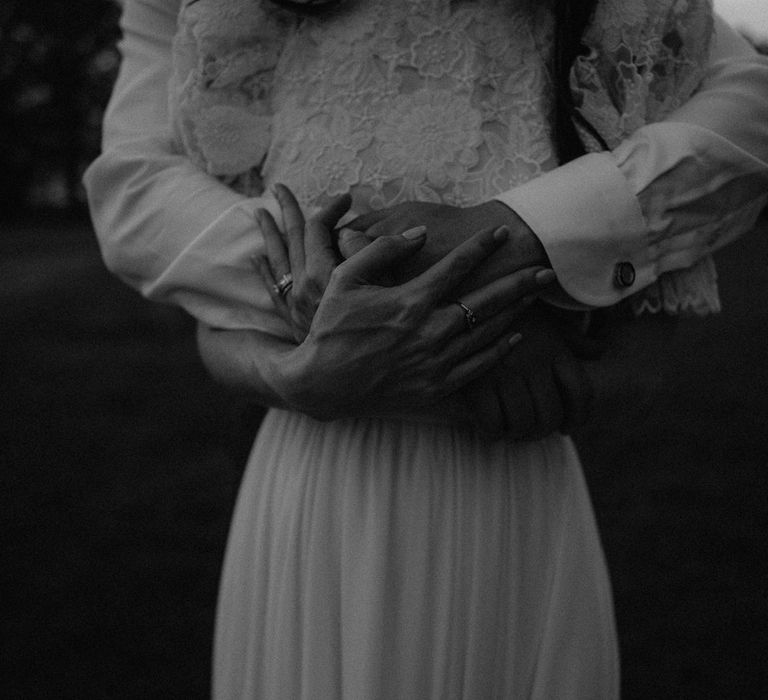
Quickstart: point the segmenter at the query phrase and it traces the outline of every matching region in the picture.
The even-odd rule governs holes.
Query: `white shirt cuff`
[[[574,300],[590,306],[610,306],[653,282],[656,276],[646,240],[646,224],[638,201],[611,153],[596,153],[583,156],[518,187],[499,195],[497,199],[513,209],[531,228],[543,244],[562,289]]]

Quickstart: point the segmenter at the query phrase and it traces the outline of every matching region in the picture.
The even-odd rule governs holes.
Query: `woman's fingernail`
[[[522,340],[522,335],[519,333],[515,333],[514,335],[509,338],[508,343],[509,346],[513,346],[520,342],[521,338]]]
[[[338,228],[344,227],[348,223],[354,220],[358,215],[354,211],[350,209],[341,217],[337,223]]]
[[[498,242],[504,241],[508,238],[509,232],[509,228],[506,226],[501,226],[494,231],[493,236],[494,240]]]
[[[343,227],[338,230],[338,241],[344,241],[348,238],[355,234],[355,230],[345,227]]]
[[[550,284],[556,280],[556,273],[551,269],[547,268],[539,271],[535,274],[535,280],[538,286],[545,286]]]
[[[425,235],[427,227],[422,225],[407,230],[400,235],[409,240],[417,239]]]

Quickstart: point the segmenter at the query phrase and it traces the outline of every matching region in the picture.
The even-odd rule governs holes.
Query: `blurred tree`
[[[0,7],[0,167],[0,217],[8,217],[34,205],[55,205],[71,209],[82,208],[84,202],[80,182],[83,169],[98,151],[101,117],[119,61],[117,49],[119,7],[110,0],[2,0]]]

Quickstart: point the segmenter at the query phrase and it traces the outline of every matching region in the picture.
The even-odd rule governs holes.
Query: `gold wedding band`
[[[464,318],[467,332],[473,330],[477,324],[478,320],[476,315],[473,310],[459,300],[454,303],[458,304],[464,313]]]

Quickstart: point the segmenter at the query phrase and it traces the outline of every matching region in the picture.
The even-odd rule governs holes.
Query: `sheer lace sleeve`
[[[597,6],[596,15],[583,40],[589,52],[577,58],[572,73],[572,90],[581,113],[597,130],[610,148],[614,148],[632,133],[647,124],[662,120],[688,99],[702,80],[708,61],[713,22],[711,3],[707,0],[601,0]]]
[[[604,0],[599,3],[595,20],[585,40],[591,53],[578,58],[573,73],[575,92],[580,97],[580,111],[597,130],[612,150],[631,134],[646,125],[664,119],[689,98],[702,80],[707,62],[713,27],[711,4],[707,1],[683,1],[670,4],[641,0]],[[672,314],[689,312],[701,315],[720,310],[715,264],[710,255],[685,268],[661,273],[656,281],[632,297],[631,305],[635,313],[665,311]],[[589,134],[584,134],[585,139],[590,143]]]

